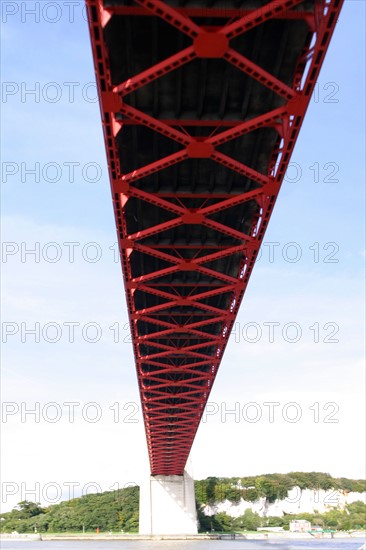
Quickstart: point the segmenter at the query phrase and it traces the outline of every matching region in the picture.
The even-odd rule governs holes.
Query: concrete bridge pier
[[[189,473],[185,471],[183,476],[173,475],[166,476],[162,475],[150,476],[145,482],[140,485],[140,514],[139,533],[143,535],[190,535],[197,534],[197,519],[195,501],[194,483],[193,479]]]

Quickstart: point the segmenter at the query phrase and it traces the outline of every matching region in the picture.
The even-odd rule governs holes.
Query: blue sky
[[[19,501],[25,489],[53,482],[64,488],[67,481],[81,482],[76,492],[88,482],[96,482],[104,489],[131,481],[138,483],[148,466],[131,345],[129,341],[121,269],[114,256],[116,237],[99,112],[95,97],[93,65],[88,31],[80,2],[70,22],[68,3],[60,1],[57,10],[40,13],[39,22],[25,10],[35,2],[2,2],[2,240],[3,400],[9,415],[1,426],[5,443],[2,479],[13,484],[14,494],[8,496],[4,509]],[[303,127],[265,239],[262,257],[258,260],[210,399],[212,413],[199,431],[191,454],[195,478],[307,470],[327,471],[336,476],[364,477],[363,402],[364,204],[364,1],[346,0]],[[93,423],[83,406],[95,401],[102,418]],[[42,412],[38,423],[32,415],[20,416],[38,403]],[[66,403],[81,403],[71,424]],[[274,422],[269,421],[267,402],[276,402]],[[40,341],[25,331],[39,323]],[[69,325],[76,322],[74,342],[69,342]],[[50,420],[59,405],[63,413],[59,421]],[[27,170],[36,167],[40,175],[39,182]],[[274,341],[270,342],[268,322],[274,328]],[[250,421],[259,409],[263,416],[256,422]],[[290,422],[288,417],[300,413],[299,422]],[[315,407],[319,407],[320,422],[315,422]],[[75,177],[71,182],[69,167],[74,165]],[[230,408],[239,411],[239,418],[227,412]],[[69,253],[73,245],[75,257],[71,263]],[[24,252],[36,248],[36,257]],[[121,331],[115,343],[117,325]],[[28,93],[35,88],[39,97]],[[58,406],[46,408],[51,401]]]

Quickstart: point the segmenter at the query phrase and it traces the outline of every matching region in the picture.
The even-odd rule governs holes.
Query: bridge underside
[[[344,0],[170,0],[87,0],[93,49],[127,301],[152,474],[182,475],[202,413],[209,395],[271,214],[337,19]]]

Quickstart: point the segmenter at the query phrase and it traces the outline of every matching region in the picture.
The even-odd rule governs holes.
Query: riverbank
[[[362,531],[355,531],[353,532],[319,533],[312,535],[305,533],[294,533],[288,532],[272,533],[274,532],[262,533],[251,532],[243,533],[204,533],[196,535],[145,535],[133,534],[111,533],[67,533],[53,534],[49,533],[33,534],[0,534],[0,540],[9,541],[33,541],[37,540],[48,541],[99,541],[124,540],[128,541],[149,540],[275,540],[279,541],[294,540],[299,540],[351,538],[366,539],[366,532]]]

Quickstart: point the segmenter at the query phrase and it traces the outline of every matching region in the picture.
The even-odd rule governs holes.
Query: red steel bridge
[[[182,475],[198,427],[246,288],[340,12],[343,0],[117,0],[86,0],[116,222],[127,302],[152,475]]]

